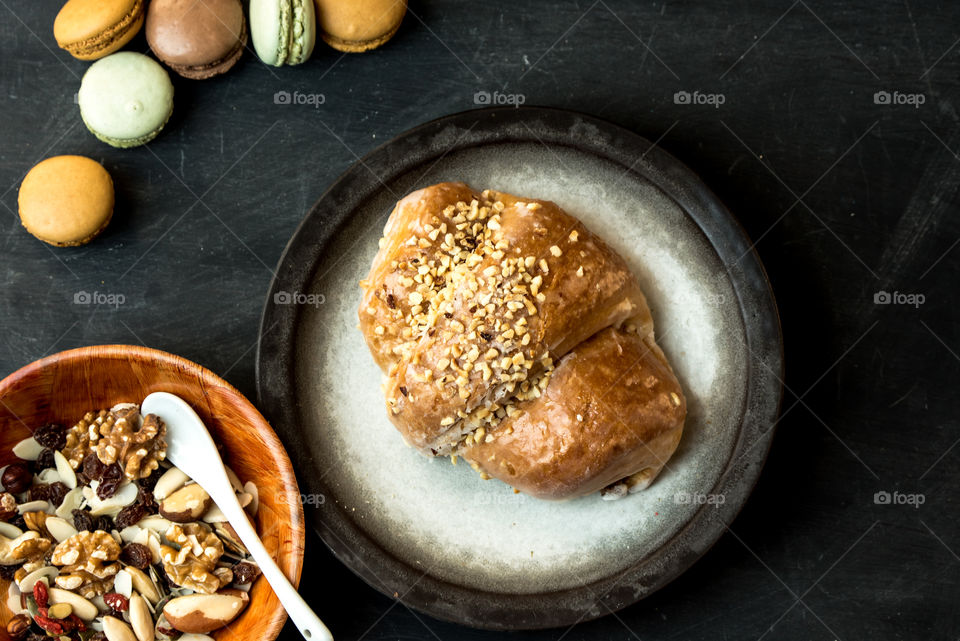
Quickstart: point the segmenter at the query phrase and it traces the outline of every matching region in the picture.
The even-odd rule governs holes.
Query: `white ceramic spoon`
[[[313,641],[333,641],[332,634],[299,594],[273,560],[248,520],[227,477],[224,466],[213,440],[200,418],[188,404],[176,395],[164,392],[155,392],[146,397],[141,406],[141,414],[155,414],[163,420],[167,429],[167,459],[204,488],[223,513],[253,557],[290,617],[305,639]]]

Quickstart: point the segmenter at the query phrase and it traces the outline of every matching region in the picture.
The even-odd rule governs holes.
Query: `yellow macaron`
[[[113,182],[105,168],[97,162],[87,157],[72,155],[50,157],[34,166],[25,177],[19,190],[18,205],[22,224],[32,235],[49,244],[62,247],[83,245],[99,235],[111,220],[115,201]]]

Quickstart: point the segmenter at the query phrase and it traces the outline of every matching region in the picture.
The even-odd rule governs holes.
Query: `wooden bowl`
[[[50,422],[71,426],[89,410],[108,408],[119,402],[141,402],[148,394],[158,391],[172,392],[187,401],[202,418],[217,443],[221,445],[224,460],[244,482],[253,481],[259,489],[258,531],[267,549],[294,585],[298,584],[302,568],[305,531],[302,505],[297,484],[292,465],[278,437],[262,415],[240,392],[207,369],[175,355],[143,347],[107,344],[70,350],[41,359],[0,380],[0,466],[17,460],[10,448],[38,427]],[[218,640],[259,641],[275,639],[286,619],[286,613],[267,582],[260,577],[251,589],[249,606],[235,622],[213,634]],[[5,607],[7,582],[3,581],[0,602],[0,621],[5,627],[12,614]]]

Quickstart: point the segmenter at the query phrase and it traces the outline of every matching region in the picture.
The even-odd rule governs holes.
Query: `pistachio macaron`
[[[139,31],[144,23],[145,9],[145,0],[68,0],[59,11],[54,23],[54,36],[59,46],[75,57],[82,60],[96,60],[117,51],[131,40]]]
[[[264,63],[275,66],[301,64],[309,58],[314,48],[316,37],[316,19],[312,0],[250,0],[249,10],[252,41],[257,54]]]
[[[49,158],[39,163],[28,172],[20,187],[18,198],[19,212],[22,224],[32,235],[49,244],[62,247],[84,245],[101,233],[111,221],[115,200],[113,182],[109,174],[101,164],[87,157],[74,155],[64,155]]]
[[[315,0],[318,21],[321,28],[321,36],[326,43],[335,49],[346,52],[363,52],[379,47],[388,41],[397,31],[406,12],[407,0]]]
[[[173,86],[167,73],[160,64],[149,57],[135,52],[120,52],[106,57],[91,65],[83,77],[78,95],[78,101],[82,118],[87,127],[98,139],[115,147],[126,148],[144,144],[157,136],[173,112]]]

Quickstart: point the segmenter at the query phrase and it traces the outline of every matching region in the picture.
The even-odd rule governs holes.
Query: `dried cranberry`
[[[147,514],[147,510],[142,505],[134,504],[123,508],[115,518],[116,527],[121,530],[137,523]]]
[[[234,583],[239,584],[247,584],[251,583],[259,576],[260,572],[259,568],[252,563],[240,562],[233,566]]]
[[[100,460],[96,452],[89,452],[83,460],[82,469],[83,474],[90,480],[98,480],[102,477],[105,466]]]
[[[58,481],[49,485],[48,488],[48,501],[55,507],[59,507],[63,502],[66,495],[70,490],[64,483]]]
[[[129,608],[129,600],[123,595],[115,592],[111,592],[103,595],[104,602],[115,612],[120,613],[127,611]]]
[[[52,423],[50,423],[36,430],[33,434],[34,439],[42,446],[53,450],[58,450],[63,448],[66,444],[66,433],[62,426]]]
[[[23,564],[16,564],[14,565],[0,565],[0,579],[9,580],[13,580],[16,572]]]
[[[34,465],[37,471],[41,471],[45,469],[55,468],[56,464],[53,450],[48,448],[43,450],[42,450]]]
[[[150,550],[147,546],[137,543],[129,543],[123,549],[121,553],[120,560],[128,565],[135,567],[142,570],[146,569],[152,563],[152,554]]]
[[[78,531],[94,531],[94,520],[89,512],[75,508],[72,512],[74,525]]]

